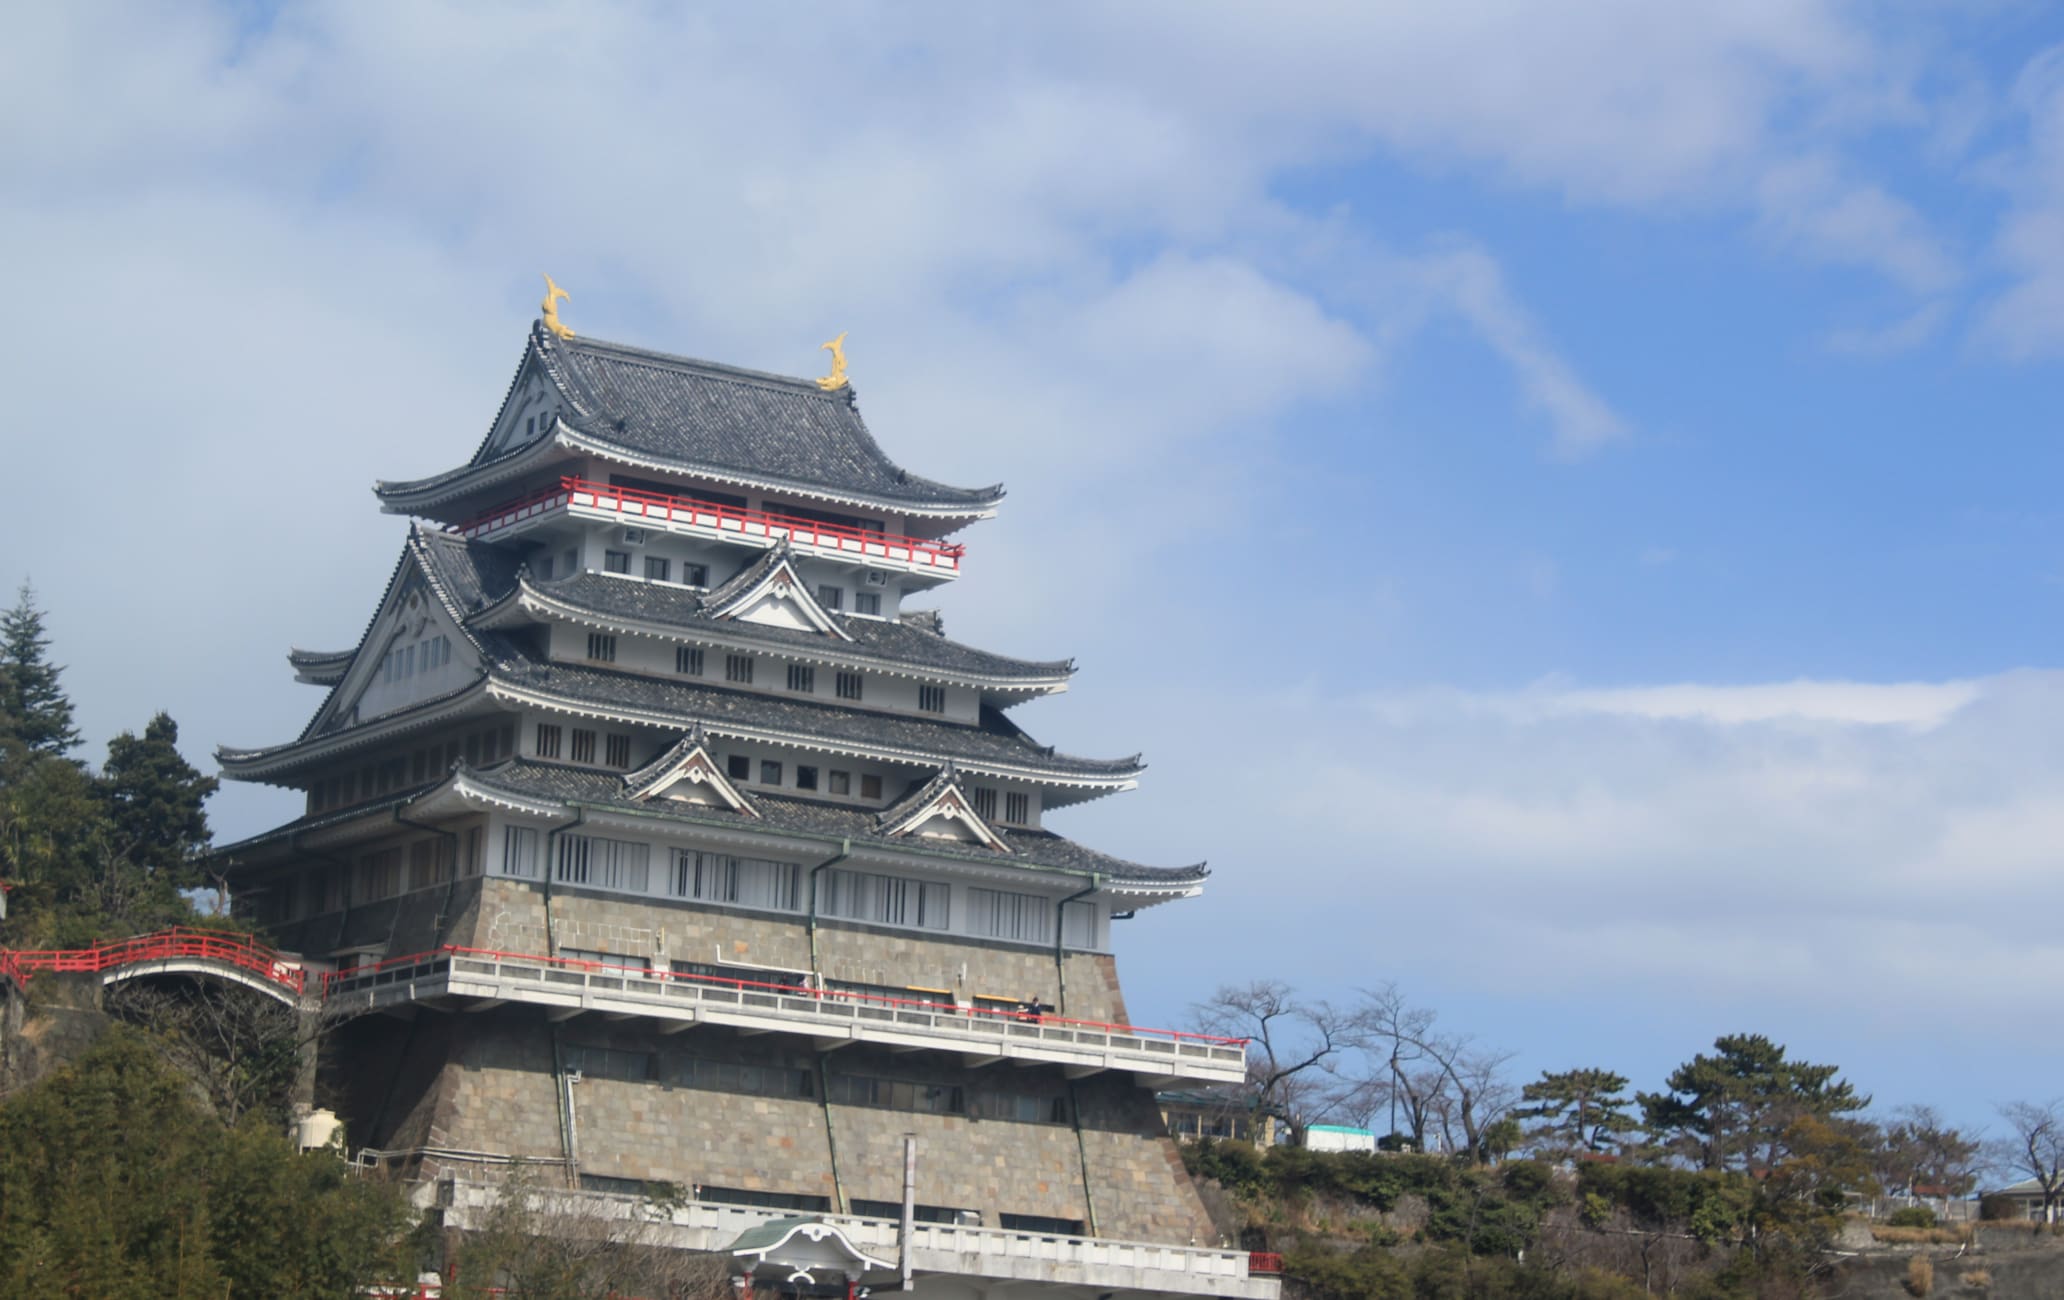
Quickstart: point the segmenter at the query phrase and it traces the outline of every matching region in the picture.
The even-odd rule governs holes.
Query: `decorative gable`
[[[795,571],[786,541],[707,596],[703,611],[711,616],[794,630],[815,631],[849,642],[853,639],[812,596]]]
[[[927,839],[943,839],[966,843],[977,843],[1002,852],[1012,852],[1010,846],[976,811],[959,783],[957,771],[949,765],[924,786],[879,815],[877,820],[882,832],[893,837],[914,836]]]
[[[405,554],[387,594],[347,668],[336,674],[334,688],[311,726],[310,735],[345,729],[450,693],[479,679],[481,666],[476,645],[451,616],[412,549]]]
[[[662,801],[725,808],[757,818],[761,815],[751,801],[725,776],[707,748],[703,730],[698,724],[654,761],[622,778],[626,796],[637,801]]]
[[[564,405],[558,389],[531,348],[497,418],[494,426],[475,463],[481,463],[496,459],[514,450],[532,443],[549,432],[560,408]]]

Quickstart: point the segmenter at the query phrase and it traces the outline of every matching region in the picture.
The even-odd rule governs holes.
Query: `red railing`
[[[1245,1047],[1249,1039],[1060,1017],[1048,1013],[902,998],[798,985],[618,965],[575,958],[555,957],[446,945],[438,948],[324,975],[324,997],[338,981],[354,981],[452,956],[521,963],[560,969],[702,985],[814,999],[937,1012],[1141,1036],[1221,1047]]]
[[[536,516],[543,511],[573,505],[577,496],[590,498],[576,504],[615,512],[626,520],[677,523],[752,536],[787,537],[793,542],[853,553],[863,559],[904,560],[910,563],[958,570],[965,545],[815,521],[774,512],[749,510],[681,495],[658,493],[612,485],[568,476],[555,486],[501,504],[457,524],[457,531],[468,538],[484,536]]]
[[[297,994],[304,989],[305,973],[301,966],[246,936],[180,927],[83,949],[67,950],[0,950],[0,973],[23,984],[39,971],[101,973],[120,967],[148,962],[182,959],[199,959],[224,963],[256,974]]]
[[[465,957],[539,967],[687,983],[777,995],[964,1016],[1155,1038],[1172,1042],[1243,1048],[1248,1039],[1055,1016],[1043,1010],[959,1005],[953,1002],[913,999],[787,983],[658,970],[579,959],[445,945],[438,948],[322,975],[321,992],[326,999],[340,982],[354,982],[452,957]],[[0,950],[0,974],[22,983],[41,971],[103,973],[123,966],[176,959],[206,959],[249,971],[298,994],[306,988],[306,972],[300,963],[243,935],[181,927],[83,949],[65,950]]]
[[[1283,1271],[1283,1259],[1280,1253],[1258,1251],[1249,1253],[1249,1274],[1280,1275]]]

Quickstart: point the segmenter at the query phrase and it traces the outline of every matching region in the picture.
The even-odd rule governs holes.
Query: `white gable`
[[[642,801],[667,801],[734,810],[756,817],[760,814],[721,771],[704,746],[698,729],[642,770],[625,775],[624,782],[628,795]]]
[[[709,611],[718,616],[768,626],[823,633],[848,641],[852,638],[811,595],[796,573],[788,558],[784,554],[750,585],[724,598]]]
[[[484,459],[492,459],[531,442],[549,431],[553,419],[562,405],[555,387],[550,384],[534,357],[527,360],[515,386],[511,390],[488,441]]]
[[[343,727],[360,724],[451,692],[477,679],[482,669],[472,643],[453,622],[411,558],[315,726],[320,730],[330,729],[332,719],[342,719]]]
[[[885,828],[892,836],[914,836],[918,838],[973,843],[1008,852],[1010,847],[974,810],[956,781],[947,778],[932,797],[906,816]]]
[[[792,590],[768,591],[733,615],[739,621],[811,632],[819,630],[803,603]]]

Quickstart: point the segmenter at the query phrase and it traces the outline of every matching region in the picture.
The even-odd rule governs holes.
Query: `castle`
[[[399,560],[356,647],[289,655],[297,677],[326,691],[298,738],[266,748],[220,750],[225,775],[304,791],[304,816],[218,852],[238,910],[326,976],[328,1005],[361,1011],[333,1031],[320,1082],[355,1148],[392,1168],[461,1226],[517,1163],[609,1204],[669,1189],[677,1244],[730,1253],[759,1278],[881,1284],[899,1255],[921,1293],[960,1296],[1031,1281],[1089,1296],[1276,1294],[1218,1239],[1155,1108],[1154,1090],[1242,1080],[1244,1043],[1130,1025],[1112,957],[1113,922],[1201,891],[1203,867],[1142,867],[1047,830],[1050,813],[1135,785],[1140,758],[1082,758],[1036,742],[1009,719],[1012,706],[1068,688],[1074,665],[1007,657],[948,639],[938,614],[911,605],[958,578],[966,553],[951,536],[998,511],[1002,488],[951,488],[891,462],[862,421],[842,360],[825,380],[781,377],[574,336],[552,315],[534,325],[502,407],[468,462],[427,478],[375,485],[384,510],[413,518]],[[905,1228],[905,1135],[918,1158]]]

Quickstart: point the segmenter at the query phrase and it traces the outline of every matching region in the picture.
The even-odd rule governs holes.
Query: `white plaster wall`
[[[709,905],[672,896],[669,890],[674,852],[681,848],[746,857],[777,857],[773,853],[740,848],[736,843],[720,843],[690,827],[653,828],[650,823],[614,824],[604,815],[592,815],[578,832],[650,845],[650,889],[641,894],[579,886],[585,892],[645,900],[654,905],[653,929],[665,925],[664,907],[711,911]],[[1055,907],[1086,883],[1075,878],[1021,883],[970,880],[956,876],[952,869],[862,853],[840,865],[846,869],[946,885],[950,891],[948,928],[884,927],[940,937],[980,938],[984,942],[1007,942],[969,934],[966,925],[971,912],[967,891],[978,888],[999,889],[1045,897]],[[502,875],[507,830],[512,825],[536,828],[539,877],[550,870],[545,833],[563,821],[497,813],[490,817],[484,857],[488,875]],[[1109,951],[1109,904],[1091,898],[1074,904],[1090,912],[1087,942],[1063,944],[1068,951]],[[779,855],[807,868],[826,860],[828,853]],[[799,916],[807,913],[807,894],[798,912],[766,912],[773,916]],[[1013,946],[1051,950],[1052,939],[1042,943],[1022,943]],[[755,909],[725,905],[744,912]]]

